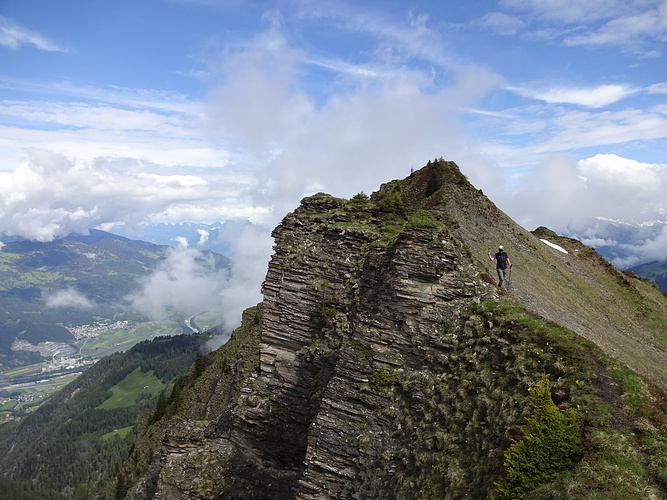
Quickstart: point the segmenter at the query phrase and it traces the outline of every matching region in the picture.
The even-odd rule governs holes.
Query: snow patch
[[[539,240],[551,247],[563,253],[568,254],[567,250],[566,250],[558,245],[555,244],[545,239],[541,239]]]

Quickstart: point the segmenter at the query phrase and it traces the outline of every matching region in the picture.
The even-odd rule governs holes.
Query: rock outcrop
[[[274,230],[275,248],[263,286],[264,299],[260,307],[246,312],[244,323],[228,343],[177,388],[164,419],[146,426],[123,478],[133,481],[132,470],[142,470],[142,476],[128,493],[127,499],[211,499],[440,498],[487,497],[503,474],[503,455],[530,411],[529,390],[545,372],[550,374],[559,405],[573,408],[588,394],[578,381],[594,380],[600,391],[616,384],[607,376],[603,354],[572,332],[526,315],[514,298],[498,296],[486,255],[487,246],[503,240],[512,249],[525,249],[524,263],[541,261],[525,275],[546,279],[539,269],[552,265],[538,238],[517,226],[468,183],[456,165],[438,160],[404,180],[389,183],[373,196],[343,200],[322,194],[309,197]],[[531,283],[515,283],[512,293],[533,303],[535,311],[554,319],[565,306],[537,303]],[[573,311],[568,326],[584,323],[585,311]],[[481,242],[485,230],[496,240]],[[657,318],[665,310],[651,305]]]

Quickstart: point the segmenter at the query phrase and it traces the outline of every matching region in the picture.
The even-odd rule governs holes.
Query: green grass
[[[433,216],[429,211],[425,210],[419,210],[409,217],[408,222],[408,227],[421,228],[426,229],[433,228],[437,228],[441,226],[441,225]]]
[[[101,441],[107,441],[116,437],[123,439],[134,429],[134,426],[130,426],[115,430],[101,436]]]
[[[163,335],[175,335],[181,333],[181,328],[175,323],[165,323],[159,324],[151,322],[145,323],[136,323],[124,328],[101,334],[97,337],[90,339],[80,339],[75,343],[81,349],[81,353],[88,356],[100,357],[111,353],[108,351],[124,350],[128,349],[138,342],[151,339],[156,336]]]
[[[14,409],[17,405],[17,401],[11,400],[6,403],[0,405],[0,411],[10,411]]]
[[[117,384],[111,388],[113,395],[96,408],[106,410],[117,408],[123,408],[133,406],[136,402],[141,393],[157,396],[165,387],[163,383],[155,377],[152,370],[146,373],[137,368]]]

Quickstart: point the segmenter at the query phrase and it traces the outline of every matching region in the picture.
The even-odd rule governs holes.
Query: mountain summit
[[[320,193],[308,198],[274,230],[275,246],[263,287],[264,302],[245,312],[243,323],[226,345],[198,361],[164,404],[147,415],[132,456],[117,478],[115,498],[279,499],[370,498],[517,498],[539,490],[546,494],[567,490],[570,498],[583,498],[593,490],[608,498],[667,495],[667,415],[663,396],[667,383],[666,300],[652,284],[619,272],[588,247],[543,228],[531,233],[518,226],[470,183],[454,163],[438,159],[402,180],[390,181],[369,197],[361,193],[348,201]],[[500,296],[486,251],[503,244],[513,263],[509,294]]]

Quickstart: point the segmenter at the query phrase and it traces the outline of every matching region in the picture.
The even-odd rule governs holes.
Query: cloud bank
[[[503,202],[509,215],[526,228],[532,230],[538,225],[544,225],[560,234],[568,235],[594,247],[620,247],[628,256],[614,259],[612,263],[623,269],[641,263],[654,260],[664,260],[667,240],[667,200],[664,195],[667,190],[667,164],[646,164],[612,154],[599,154],[575,163],[568,155],[554,155],[532,172],[527,173],[510,196],[503,197]]]
[[[45,303],[47,308],[64,308],[81,309],[85,310],[93,308],[93,303],[85,296],[73,288],[69,288],[64,290],[59,290],[49,294],[45,298]]]
[[[247,189],[248,181],[242,177],[222,173],[206,178],[199,175],[166,173],[163,167],[128,158],[99,158],[95,160],[73,160],[47,150],[30,149],[26,160],[13,172],[0,172],[0,231],[6,234],[19,236],[38,241],[47,241],[72,233],[87,234],[88,229],[121,222],[128,226],[149,221],[156,222],[173,217],[192,218],[205,217],[219,218],[244,216],[252,219],[255,207],[244,206],[243,201],[233,197],[221,203],[218,193],[219,183],[224,183],[227,189]]]
[[[183,319],[187,317],[211,310],[218,310],[220,303],[220,294],[228,278],[225,270],[216,270],[212,259],[206,259],[202,253],[195,249],[180,246],[169,251],[167,257],[153,274],[143,280],[141,290],[128,297],[132,306],[154,320],[162,320],[172,318]]]
[[[232,330],[238,326],[243,309],[261,302],[260,284],[265,276],[272,242],[268,228],[250,224],[230,222],[218,236],[220,242],[230,249],[231,267],[227,269],[215,269],[214,262],[199,250],[182,245],[169,251],[167,258],[152,275],[142,280],[140,290],[128,297],[130,305],[154,320],[182,319],[208,311],[222,312],[224,335],[213,341],[211,347],[217,347],[226,341]]]

